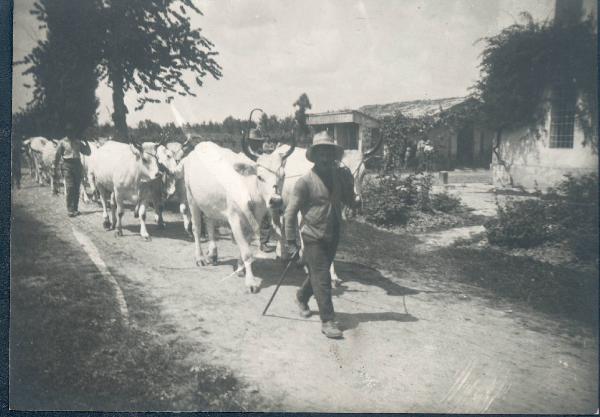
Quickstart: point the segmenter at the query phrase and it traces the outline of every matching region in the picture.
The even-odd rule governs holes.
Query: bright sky
[[[495,34],[518,19],[520,12],[527,11],[536,19],[552,18],[555,0],[223,0],[201,0],[196,2],[204,14],[193,21],[215,45],[220,54],[217,59],[223,68],[223,78],[217,81],[206,77],[204,87],[196,89],[197,97],[177,97],[173,103],[188,122],[221,121],[229,115],[245,119],[252,107],[262,107],[267,113],[282,116],[293,114],[292,104],[303,91],[309,96],[315,112],[418,99],[428,99],[463,96],[478,77],[478,63],[483,44],[477,39]],[[14,14],[14,59],[21,59],[32,47],[40,35],[36,21],[27,13],[35,0],[16,0]],[[135,93],[130,91],[125,99],[129,109],[128,124],[134,127],[140,120],[149,119],[162,124],[174,120],[167,104],[147,104],[143,110],[134,113]],[[13,109],[18,109],[30,99],[31,93],[23,87],[22,67],[16,67],[14,80]],[[112,111],[111,92],[105,84],[96,91],[101,102],[99,110],[100,123],[108,120],[108,110]]]

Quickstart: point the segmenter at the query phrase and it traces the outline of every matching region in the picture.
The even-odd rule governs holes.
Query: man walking
[[[309,275],[296,294],[296,301],[302,317],[309,317],[311,313],[307,303],[313,294],[316,299],[322,324],[322,332],[329,338],[342,338],[342,332],[334,321],[334,311],[331,292],[331,276],[329,270],[336,253],[342,225],[342,204],[350,205],[354,204],[353,178],[349,169],[340,167],[339,163],[343,154],[343,148],[335,143],[325,130],[315,135],[311,146],[307,149],[306,158],[315,164],[311,171],[301,177],[294,186],[292,198],[285,211],[285,219],[295,219],[299,211],[302,213],[303,219],[300,231],[303,244],[303,261],[308,267]],[[287,221],[286,226],[287,243],[290,254],[297,254],[295,222]]]
[[[89,156],[91,152],[89,145],[86,141],[79,140],[73,129],[72,125],[67,124],[66,129],[67,136],[60,141],[57,148],[54,160],[54,177],[57,178],[59,166],[62,158],[62,167],[66,191],[66,204],[69,217],[74,217],[80,214],[78,208],[80,188],[82,177],[82,173],[81,154]],[[53,193],[58,195],[58,190],[55,185]],[[56,180],[53,184],[57,184]]]

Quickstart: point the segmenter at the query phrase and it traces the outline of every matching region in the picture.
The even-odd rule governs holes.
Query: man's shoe
[[[311,312],[309,308],[307,303],[299,300],[298,297],[295,297],[295,302],[298,307],[300,316],[304,318],[306,318],[310,317],[312,313]]]
[[[343,333],[337,326],[333,321],[322,322],[322,328],[321,330],[324,335],[329,338],[338,339],[343,337]]]
[[[68,217],[75,217],[77,214],[74,212],[69,212],[68,215]]]
[[[262,252],[269,253],[274,251],[275,249],[275,247],[267,245],[268,244],[262,244],[261,242],[260,247],[260,249]]]

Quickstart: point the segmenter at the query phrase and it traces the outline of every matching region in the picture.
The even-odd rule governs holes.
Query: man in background
[[[71,124],[67,124],[66,129],[66,137],[60,140],[56,150],[54,161],[54,177],[58,179],[58,171],[62,159],[62,168],[66,192],[66,205],[69,217],[74,217],[80,214],[78,208],[80,189],[83,171],[81,161],[81,154],[89,156],[91,152],[89,144],[84,140],[80,140],[80,132],[75,132]],[[53,193],[58,195],[57,182],[59,181],[54,181],[54,186]]]

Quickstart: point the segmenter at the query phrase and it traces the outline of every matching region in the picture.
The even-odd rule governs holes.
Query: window
[[[551,116],[550,148],[573,148],[573,142],[576,102],[576,95],[575,90],[571,84],[565,84],[555,88],[553,92]]]

